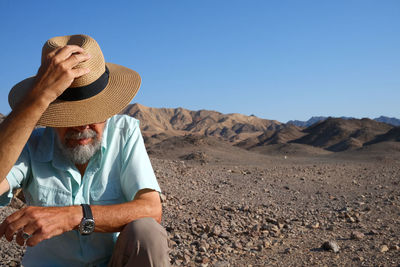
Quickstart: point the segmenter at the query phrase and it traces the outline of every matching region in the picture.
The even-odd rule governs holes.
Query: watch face
[[[83,219],[79,227],[79,230],[81,234],[88,234],[92,233],[95,227],[95,223],[94,220],[90,219]]]

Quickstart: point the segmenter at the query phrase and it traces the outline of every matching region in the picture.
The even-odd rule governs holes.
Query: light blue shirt
[[[126,115],[116,115],[108,120],[104,132],[100,150],[90,160],[83,178],[75,166],[61,154],[56,143],[56,133],[52,128],[38,129],[34,131],[13,168],[7,176],[11,191],[0,196],[0,204],[7,205],[12,197],[12,191],[16,188],[22,188],[28,205],[37,206],[60,206],[79,205],[83,203],[94,205],[106,205],[122,203],[133,200],[139,190],[147,188],[161,192],[145,148],[139,125],[139,121]],[[27,248],[23,261],[23,266],[106,266],[111,256],[118,233],[93,233],[82,237],[76,229],[63,234],[41,242],[37,246]]]

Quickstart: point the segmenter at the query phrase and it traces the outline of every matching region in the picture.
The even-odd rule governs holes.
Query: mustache
[[[74,131],[69,131],[65,133],[64,139],[78,139],[91,138],[95,138],[97,137],[97,133],[93,130],[91,129],[87,129],[82,132]]]

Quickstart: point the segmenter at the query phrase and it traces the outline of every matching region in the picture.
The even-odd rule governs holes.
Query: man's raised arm
[[[0,126],[0,194],[5,193],[9,188],[8,182],[4,179],[17,160],[22,150],[38,121],[49,105],[69,87],[75,78],[79,77],[89,72],[88,68],[74,68],[80,63],[89,59],[90,55],[86,54],[81,47],[74,45],[70,45],[57,49],[50,53],[39,69],[36,78],[34,86],[5,119]]]

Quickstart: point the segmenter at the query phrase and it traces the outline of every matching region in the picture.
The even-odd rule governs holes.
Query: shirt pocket
[[[67,206],[72,205],[72,194],[69,192],[58,188],[54,188],[41,185],[37,185],[37,203],[33,203],[42,206]]]
[[[115,179],[111,180],[106,183],[103,183],[93,184],[92,187],[90,191],[91,202],[89,203],[96,204],[101,204],[105,205],[110,204],[116,204],[124,202],[123,198],[122,200],[122,196],[121,187],[119,181]]]

